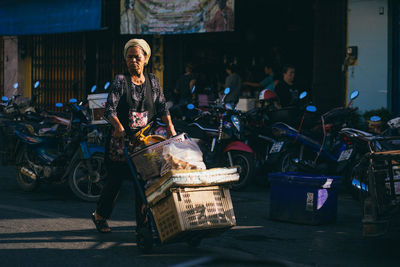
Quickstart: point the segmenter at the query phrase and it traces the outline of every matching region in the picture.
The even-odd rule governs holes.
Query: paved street
[[[137,248],[134,232],[135,219],[133,209],[133,183],[126,180],[110,224],[113,229],[111,234],[98,234],[89,217],[96,204],[83,202],[75,198],[66,185],[43,185],[37,192],[25,193],[20,190],[15,180],[14,167],[0,167],[0,261],[2,266],[181,266],[263,266],[268,265],[311,266],[398,266],[397,251],[400,232],[399,224],[391,226],[389,234],[379,238],[363,238],[361,231],[361,211],[357,202],[346,196],[341,196],[339,200],[338,221],[333,224],[318,226],[299,225],[269,220],[268,211],[269,196],[267,187],[253,186],[242,192],[231,192],[237,221],[236,227],[215,238],[204,239],[198,248],[192,248],[184,243],[170,244],[155,248],[151,255],[142,255]]]

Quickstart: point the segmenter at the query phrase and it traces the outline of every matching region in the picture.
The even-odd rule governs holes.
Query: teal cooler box
[[[337,192],[337,188],[340,183],[341,177],[337,176],[329,176],[290,172],[284,173],[269,173],[270,186],[270,219],[296,223],[316,225],[332,222],[336,220],[337,212],[337,203],[338,197]]]

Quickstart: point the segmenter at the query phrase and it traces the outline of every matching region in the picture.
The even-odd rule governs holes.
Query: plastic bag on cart
[[[164,146],[163,148],[162,157],[163,158],[160,172],[161,176],[167,172],[171,170],[192,170],[201,169],[205,170],[206,167],[203,161],[203,155],[198,145],[194,141],[187,139],[182,142],[174,142]]]

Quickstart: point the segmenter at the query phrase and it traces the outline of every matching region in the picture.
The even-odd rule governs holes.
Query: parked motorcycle
[[[89,124],[90,120],[90,115],[84,107],[76,104],[76,100],[71,98],[69,106],[69,118],[62,117],[51,113],[46,114],[42,114],[45,120],[39,123],[29,122],[22,122],[15,128],[15,133],[19,140],[18,151],[16,163],[17,177],[17,181],[21,189],[25,191],[33,191],[42,183],[63,183],[68,181],[70,187],[74,194],[79,198],[86,201],[97,201],[101,190],[106,173],[104,165],[104,147],[97,144],[88,142],[88,138],[96,126]],[[63,105],[57,102],[57,107],[61,108]]]
[[[198,143],[203,152],[203,157],[207,168],[226,166],[237,166],[240,177],[239,182],[232,184],[232,189],[237,190],[243,189],[250,183],[254,173],[254,152],[250,147],[242,141],[241,112],[235,109],[233,105],[224,102],[224,96],[221,101],[211,104],[209,111],[203,111],[197,108],[192,104],[188,104],[188,109],[194,111],[198,114],[189,124],[176,124],[175,127],[179,132],[185,132]],[[231,91],[227,88],[224,92],[226,96]]]
[[[392,135],[391,132],[397,133],[397,131],[400,127],[400,117],[387,121],[387,128],[380,134],[372,133],[352,128],[346,128],[341,130],[356,149],[357,154],[355,156],[354,165],[351,176],[351,184],[352,188],[351,192],[354,198],[358,199],[361,193],[368,191],[368,183],[367,174],[369,161],[367,163],[365,155],[368,154],[377,152],[392,151],[400,150],[400,136]],[[369,119],[375,122],[380,121],[380,116],[374,116]]]
[[[268,172],[273,171],[280,171],[279,162],[284,151],[286,138],[280,137],[273,134],[273,128],[271,127],[276,121],[289,123],[293,122],[302,112],[302,108],[295,106],[284,108],[280,108],[277,95],[271,90],[266,89],[261,92],[259,96],[259,106],[243,114],[244,118],[244,132],[246,143],[250,145],[255,153],[256,175],[259,179],[259,183],[268,183],[266,177]],[[299,95],[299,105],[302,105],[308,93],[304,92]]]
[[[341,131],[342,128],[347,125],[349,116],[357,109],[351,107],[353,100],[359,95],[358,91],[354,91],[350,96],[351,101],[347,107],[341,107],[333,109],[322,115],[316,115],[317,108],[311,105],[307,106],[301,118],[298,129],[296,129],[285,123],[276,123],[272,126],[274,133],[277,138],[282,138],[282,143],[274,143],[273,147],[271,148],[272,152],[284,150],[282,157],[280,159],[280,171],[284,172],[291,171],[303,171],[315,173],[343,175],[350,178],[351,166],[354,154],[352,145]]]
[[[15,125],[23,121],[40,121],[40,116],[35,110],[34,105],[34,101],[17,103],[17,99],[22,95],[16,94],[9,98],[2,95],[2,101],[0,104],[0,163],[3,165],[7,165],[15,163],[16,149],[17,139],[14,133]],[[34,88],[37,88],[39,85],[39,81],[34,82]],[[16,90],[18,87],[18,83],[14,83],[14,89]]]

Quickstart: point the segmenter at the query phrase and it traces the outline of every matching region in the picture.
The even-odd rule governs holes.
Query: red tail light
[[[352,143],[350,138],[348,136],[344,135],[343,138],[344,142],[348,145],[350,145]]]
[[[329,132],[332,128],[333,126],[333,124],[326,124],[324,127],[325,131]]]

